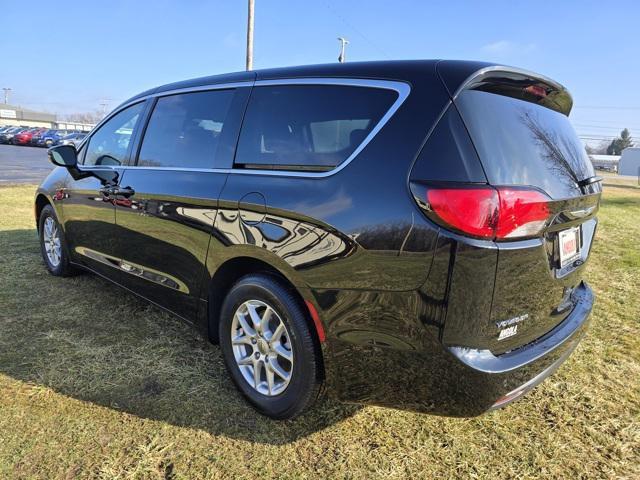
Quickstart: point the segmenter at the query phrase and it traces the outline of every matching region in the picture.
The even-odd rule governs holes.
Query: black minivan
[[[83,268],[102,276],[193,323],[221,347],[226,365],[237,387],[260,412],[280,420],[298,415],[325,391],[344,401],[382,405],[452,416],[472,416],[506,404],[537,385],[566,359],[583,337],[594,294],[582,278],[596,230],[601,185],[569,121],[573,98],[561,84],[540,75],[510,67],[467,61],[389,61],[296,67],[213,76],[161,86],[134,97],[114,110],[78,146],[62,145],[48,151],[56,167],[36,192],[35,212],[45,265],[52,274],[66,276]]]

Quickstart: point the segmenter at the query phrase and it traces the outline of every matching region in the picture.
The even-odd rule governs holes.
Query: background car
[[[76,148],[82,140],[86,137],[86,133],[81,133],[77,132],[75,133],[71,133],[57,140],[53,145],[74,145]]]
[[[39,128],[30,128],[32,129],[27,129],[14,135],[12,139],[11,138],[11,143],[15,145],[30,145],[31,140],[34,134],[40,133],[41,129]]]
[[[70,133],[66,130],[51,129],[44,132],[38,136],[35,145],[39,147],[44,147],[48,148],[54,145],[56,141],[59,140]]]
[[[29,145],[33,146],[37,146],[38,143],[40,139],[46,132],[50,131],[50,129],[45,128],[41,128],[37,130],[39,131],[34,132],[30,140]]]
[[[0,134],[0,143],[5,144],[9,144],[12,140],[15,135],[27,129],[24,127],[11,127]]]

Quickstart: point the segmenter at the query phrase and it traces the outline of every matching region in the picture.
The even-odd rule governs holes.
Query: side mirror
[[[50,148],[48,151],[48,156],[50,161],[55,165],[70,168],[77,167],[77,155],[75,147],[72,145],[60,145]]]

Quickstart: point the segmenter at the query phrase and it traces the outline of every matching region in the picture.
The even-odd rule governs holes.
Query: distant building
[[[96,125],[77,122],[57,121],[55,114],[30,110],[6,104],[0,103],[0,126],[5,126],[9,125],[14,126],[52,128],[71,131],[89,131]]]
[[[610,171],[615,172],[618,170],[618,165],[620,160],[620,156],[614,155],[594,155],[589,155],[589,156],[593,165],[595,169]]]
[[[55,123],[55,128],[63,130],[79,131],[88,132],[96,125],[94,124],[90,124],[75,122],[71,122],[59,121]]]
[[[631,147],[623,150],[620,160],[618,173],[622,175],[631,175],[640,177],[640,148],[636,147]]]
[[[41,127],[52,128],[55,126],[56,116],[53,114],[25,109],[18,107],[2,103],[0,103],[0,125],[6,125],[32,127]]]

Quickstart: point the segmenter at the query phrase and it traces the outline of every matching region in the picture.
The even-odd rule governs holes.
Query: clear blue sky
[[[538,71],[568,86],[576,103],[571,117],[580,134],[595,136],[615,135],[625,125],[640,139],[640,2],[634,1],[440,1],[256,0],[255,68],[334,62],[338,54],[337,36],[346,36],[351,42],[346,53],[349,61],[382,59],[439,58],[472,59],[494,61]],[[244,69],[246,22],[246,1],[240,0],[146,0],[72,1],[56,2],[36,0],[28,2],[13,1],[0,4],[0,17],[3,58],[0,68],[0,87],[13,87],[11,103],[61,114],[98,109],[100,100],[107,97],[110,109],[133,94],[159,84],[199,76]]]

